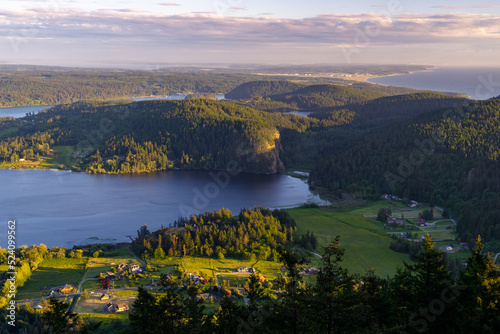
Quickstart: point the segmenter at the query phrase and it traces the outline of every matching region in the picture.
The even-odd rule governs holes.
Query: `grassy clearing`
[[[92,320],[96,322],[102,322],[100,327],[96,333],[115,334],[122,333],[123,329],[115,329],[113,322],[119,321],[122,324],[126,326],[129,324],[128,314],[115,314],[93,313],[80,313],[81,318]]]
[[[228,259],[220,260],[208,258],[194,257],[185,257],[182,261],[182,265],[187,272],[196,272],[199,274],[205,273],[209,277],[214,277],[216,273],[234,273],[238,267],[246,266],[255,268],[257,273],[260,273],[268,279],[274,279],[278,274],[282,265],[281,263],[260,260],[252,262],[247,262],[234,259]]]
[[[53,151],[53,155],[48,157],[44,157],[40,167],[51,168],[56,168],[60,165],[68,165],[68,161],[71,161],[73,156],[74,148],[73,146],[52,146]]]
[[[39,266],[38,269],[33,272],[30,279],[25,284],[23,287],[19,288],[18,295],[16,296],[18,300],[38,298],[46,295],[48,290],[43,290],[43,287],[49,288],[66,284],[73,284],[76,288],[85,273],[85,265],[88,259],[85,257],[82,258],[45,259]]]
[[[77,304],[74,311],[78,313],[103,313],[103,309],[106,304],[110,302],[118,304],[121,303],[128,304],[130,308],[136,297],[137,293],[135,290],[135,295],[124,296],[120,296],[116,293],[112,293],[112,298],[108,300],[100,300],[100,296],[96,295],[92,295],[85,299],[80,299]]]
[[[410,262],[410,255],[393,252],[389,247],[392,240],[386,233],[381,224],[364,216],[378,211],[378,207],[382,207],[380,202],[376,202],[368,206],[353,210],[335,211],[320,209],[294,209],[288,210],[297,223],[297,230],[299,235],[311,231],[317,236],[318,244],[322,246],[333,240],[337,235],[341,235],[341,244],[346,250],[343,265],[353,273],[364,273],[373,267],[380,276],[395,275],[397,265],[402,265],[403,261]],[[318,258],[312,258],[314,264],[319,263]],[[384,200],[383,204],[387,204]]]
[[[52,146],[53,151],[53,155],[47,157],[43,157],[38,161],[32,161],[28,160],[24,161],[18,161],[13,164],[9,162],[0,163],[0,168],[29,169],[31,168],[36,169],[52,169],[57,168],[62,165],[66,167],[70,167],[68,162],[72,160],[72,158],[74,151],[74,146]],[[0,130],[0,138],[2,137],[2,133]]]
[[[4,128],[0,130],[0,138],[3,138],[10,137],[16,134],[17,133],[19,128],[17,127],[14,127],[10,128]]]
[[[129,265],[137,264],[140,265],[140,263],[132,257],[126,248],[122,248],[109,254],[109,256],[96,258],[92,258],[92,264],[86,276],[86,278],[98,277],[101,272],[105,272],[110,271],[112,267],[122,263],[125,263]]]

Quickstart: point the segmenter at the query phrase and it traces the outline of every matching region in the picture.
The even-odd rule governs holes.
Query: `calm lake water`
[[[292,111],[288,113],[293,114],[304,117],[306,117],[315,112],[318,112],[315,110],[311,110],[307,111],[303,110],[298,110],[296,111]]]
[[[226,178],[224,172],[186,171],[173,171],[143,175],[94,175],[64,171],[42,170],[10,170],[2,169],[0,173],[0,220],[1,232],[0,246],[5,248],[7,221],[14,218],[17,223],[17,245],[30,245],[43,243],[50,247],[55,246],[71,247],[79,244],[97,242],[116,242],[129,241],[127,235],[134,236],[141,225],[146,224],[151,231],[174,222],[177,218],[224,207],[237,214],[241,208],[258,206],[280,208],[296,206],[306,202],[325,204],[318,196],[311,193],[305,181],[286,175],[264,175],[242,174]]]
[[[373,83],[424,90],[428,90],[446,92],[456,92],[465,94],[470,98],[480,100],[496,97],[500,95],[500,68],[459,68],[445,67],[423,72],[415,72],[410,74],[398,75],[369,79],[368,81]]]
[[[26,116],[26,114],[30,112],[35,114],[42,110],[47,109],[53,107],[51,104],[47,106],[32,106],[14,107],[0,108],[0,117],[11,116],[16,118],[20,118]],[[134,98],[129,100],[133,101],[156,100],[160,99],[173,100],[182,100],[187,96],[184,94],[177,94],[161,97],[152,97]],[[216,96],[218,100],[222,100],[226,97],[220,94]]]
[[[27,113],[38,113],[39,111],[53,107],[52,105],[49,105],[45,106],[32,106],[14,107],[0,108],[0,117],[11,116],[15,118],[20,118],[26,116]]]

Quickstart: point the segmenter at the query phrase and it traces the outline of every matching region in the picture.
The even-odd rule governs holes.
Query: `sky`
[[[189,65],[246,63],[259,64],[356,64],[360,63],[381,64],[419,64],[441,66],[497,66],[500,53],[500,1],[449,0],[445,1],[417,0],[301,0],[180,0],[176,1],[130,0],[2,0],[0,8],[0,63],[96,67],[159,67],[165,64],[185,64]]]

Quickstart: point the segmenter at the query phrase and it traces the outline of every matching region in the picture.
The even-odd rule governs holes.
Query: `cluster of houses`
[[[208,282],[208,281],[199,275],[191,273],[189,273],[188,276],[190,280],[192,280],[195,285],[202,284],[207,284]]]
[[[310,267],[312,268],[303,268],[299,273],[300,275],[305,276],[313,275],[318,273],[319,271],[319,269],[315,267]]]
[[[121,263],[116,267],[118,272],[120,272],[120,273],[129,269],[130,269],[131,273],[135,274],[144,272],[143,271],[143,269],[138,265],[137,264],[129,265],[125,263]]]
[[[402,218],[392,217],[387,220],[387,224],[399,226],[404,226],[404,222]]]
[[[383,194],[382,197],[383,199],[390,200],[401,201],[401,198],[393,195],[387,194]]]
[[[255,273],[255,269],[252,267],[242,266],[244,267],[241,267],[237,268],[237,272],[240,273],[251,273],[251,274]]]
[[[382,198],[387,200],[402,201],[402,200],[400,197],[389,194],[384,194],[383,193]],[[417,201],[413,200],[412,200],[408,203],[408,207],[414,208],[418,206],[419,204]]]
[[[83,159],[90,155],[90,153],[86,151],[82,151],[81,153],[76,153],[75,152],[74,157],[77,158]]]

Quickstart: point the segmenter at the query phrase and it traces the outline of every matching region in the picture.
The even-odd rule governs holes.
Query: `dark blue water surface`
[[[180,216],[186,216],[224,207],[230,209],[236,215],[242,207],[261,206],[275,208],[291,207],[307,202],[323,203],[319,197],[311,193],[305,181],[286,175],[264,175],[242,174],[232,176],[224,172],[186,171],[173,171],[140,175],[92,175],[67,171],[39,170],[12,170],[2,169],[0,173],[0,245],[5,248],[8,219],[15,219],[17,223],[17,245],[30,245],[43,243],[50,247],[55,246],[69,247],[78,244],[94,242],[119,242],[128,240],[127,235],[134,236],[141,225],[147,224],[151,231],[158,229],[162,226],[166,227]]]

